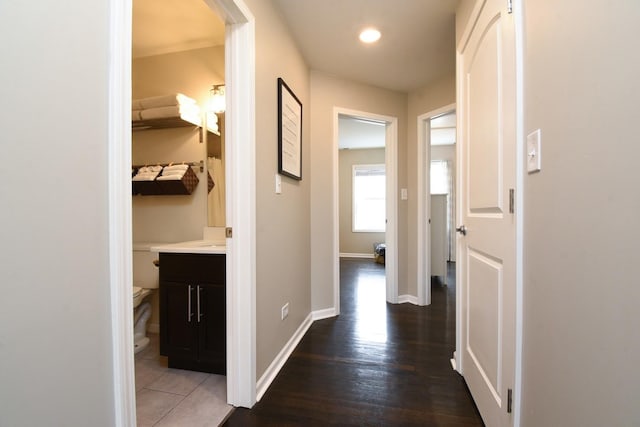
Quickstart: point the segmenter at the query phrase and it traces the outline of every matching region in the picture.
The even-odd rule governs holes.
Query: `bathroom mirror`
[[[214,184],[212,189],[208,192],[207,201],[207,225],[210,227],[226,227],[226,218],[225,213],[226,209],[225,184],[225,166],[224,162],[225,156],[225,113],[218,113],[213,120],[217,119],[220,136],[207,131],[207,170]]]

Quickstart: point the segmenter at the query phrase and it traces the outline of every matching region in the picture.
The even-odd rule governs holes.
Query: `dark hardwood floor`
[[[370,260],[342,259],[341,264],[341,316],[314,322],[264,396],[251,410],[239,408],[232,413],[224,426],[394,426],[474,426],[483,425],[480,417],[463,380],[451,367],[450,362],[455,346],[455,279],[450,267],[449,286],[443,286],[437,281],[432,282],[432,306],[420,307],[409,304],[386,305],[384,267]]]

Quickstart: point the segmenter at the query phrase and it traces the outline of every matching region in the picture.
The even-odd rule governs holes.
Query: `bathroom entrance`
[[[222,420],[232,408],[227,402],[226,376],[193,370],[171,369],[166,348],[160,355],[162,338],[170,324],[160,322],[167,311],[159,289],[158,264],[158,247],[173,243],[207,239],[225,245],[225,111],[224,104],[213,106],[225,83],[225,22],[202,0],[169,0],[161,2],[146,0],[133,0],[132,75],[132,142],[131,153],[133,168],[132,229],[134,290],[142,289],[134,299],[134,311],[136,413],[138,425],[183,420],[184,412],[198,401],[198,411],[208,420]],[[183,294],[171,296],[171,302]],[[200,395],[209,395],[208,399],[199,399]],[[225,305],[223,292],[221,304]]]

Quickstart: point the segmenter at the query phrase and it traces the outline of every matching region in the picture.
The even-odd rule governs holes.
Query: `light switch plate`
[[[276,194],[280,194],[282,193],[282,189],[281,174],[280,176],[277,172],[275,175],[275,192]]]
[[[527,169],[529,173],[533,173],[541,170],[541,131],[542,130],[538,129],[527,136],[527,145],[526,149],[527,161]]]
[[[401,191],[401,200],[407,200],[408,198],[408,193],[406,188],[402,188]]]

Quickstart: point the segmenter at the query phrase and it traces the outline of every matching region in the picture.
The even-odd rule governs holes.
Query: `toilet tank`
[[[133,285],[136,286],[147,289],[156,289],[159,285],[159,270],[153,263],[153,261],[158,259],[158,253],[150,250],[151,247],[160,245],[157,243],[133,243]]]

